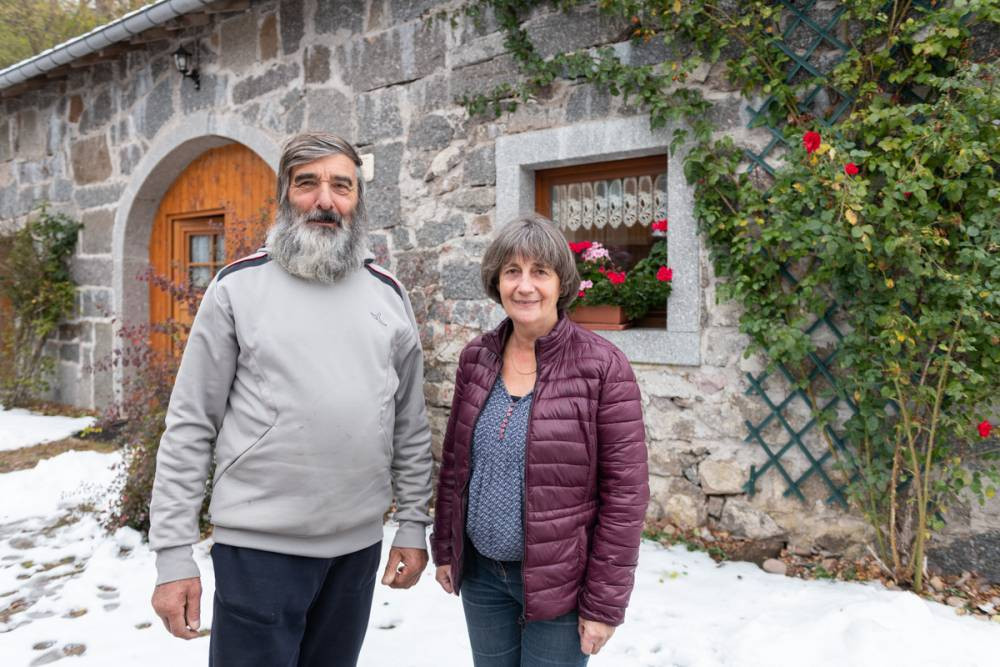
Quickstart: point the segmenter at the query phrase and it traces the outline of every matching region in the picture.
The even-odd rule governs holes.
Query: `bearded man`
[[[264,249],[222,269],[207,288],[190,333],[171,398],[159,450],[150,513],[150,544],[157,554],[158,577],[152,603],[170,633],[187,640],[199,635],[201,577],[191,547],[199,540],[198,520],[214,451],[215,465],[210,510],[214,539],[212,556],[216,587],[210,645],[210,665],[296,665],[302,667],[356,664],[367,626],[381,546],[384,514],[395,499],[398,528],[381,583],[396,588],[410,588],[427,564],[425,528],[431,521],[428,512],[432,459],[422,386],[423,370],[418,331],[406,292],[393,276],[367,258],[366,216],[359,158],[353,146],[338,136],[311,133],[293,137],[286,145],[279,165],[278,212]]]

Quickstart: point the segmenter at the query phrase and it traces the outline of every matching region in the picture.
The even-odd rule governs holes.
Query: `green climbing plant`
[[[1000,187],[997,183],[1000,93],[996,62],[974,56],[974,30],[1000,27],[998,0],[935,2],[849,0],[838,4],[840,30],[829,40],[839,60],[822,72],[803,70],[789,77],[795,65],[783,31],[790,9],[785,3],[666,0],[600,0],[600,11],[621,21],[635,43],[659,40],[673,57],[655,65],[629,65],[610,47],[541,57],[531,41],[526,19],[539,4],[577,5],[514,0],[482,0],[472,13],[490,8],[522,73],[517,82],[462,100],[471,114],[502,114],[539,95],[557,80],[594,84],[649,114],[654,129],[675,121],[672,147],[688,143],[683,172],[695,191],[695,211],[722,284],[719,294],[745,305],[739,324],[754,350],[793,371],[793,379],[810,399],[817,422],[845,432],[849,446],[842,452],[831,442],[853,503],[873,526],[878,555],[896,579],[922,589],[927,539],[941,526],[938,513],[966,491],[981,498],[995,494],[998,477],[989,438],[1000,384]],[[748,98],[763,99],[757,121],[779,131],[786,141],[770,167],[749,173],[746,153],[731,138],[714,136],[706,102],[691,76],[706,69],[720,72]],[[806,331],[835,302],[840,304],[846,331],[833,385],[815,371],[817,344]],[[822,409],[825,394],[838,396],[855,409],[848,421]],[[820,101],[810,95],[819,83],[827,94]]]
[[[7,407],[17,406],[38,398],[47,390],[54,359],[45,353],[45,345],[51,338],[64,318],[72,312],[75,296],[75,286],[70,276],[68,262],[75,248],[79,223],[60,213],[52,213],[44,204],[22,228],[0,235],[0,302],[0,350],[0,403]]]

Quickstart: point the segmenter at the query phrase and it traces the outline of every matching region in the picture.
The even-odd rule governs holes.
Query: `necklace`
[[[534,375],[537,371],[537,363],[536,365],[536,369],[527,372],[519,370],[513,361],[513,356],[511,353],[508,357],[507,361],[515,372],[521,375]]]

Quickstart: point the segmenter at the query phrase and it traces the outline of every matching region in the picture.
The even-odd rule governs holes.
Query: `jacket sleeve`
[[[157,554],[157,584],[200,575],[193,558],[191,546],[199,540],[199,514],[205,493],[214,444],[224,417],[229,393],[235,374],[239,351],[232,313],[216,281],[210,284],[203,298],[189,334],[171,396],[166,416],[166,426],[159,445],[150,509],[150,546]]]
[[[644,518],[649,496],[647,454],[639,388],[627,359],[616,349],[602,383],[597,411],[597,477],[599,508],[591,545],[584,584],[579,596],[579,616],[613,625],[621,624],[632,591]]]
[[[400,524],[393,542],[394,547],[427,549],[426,528],[431,522],[429,511],[433,462],[431,451],[431,439],[423,390],[423,357],[417,327],[408,298],[404,297],[404,303],[411,326],[408,335],[397,351],[395,362],[399,383],[395,395],[395,420],[393,438],[392,481],[396,507],[395,518]]]
[[[434,527],[431,542],[433,561],[438,566],[451,564],[453,560],[451,526],[455,493],[455,463],[454,458],[455,440],[455,429],[461,404],[464,385],[464,380],[462,372],[463,360],[460,358],[456,377],[452,404],[442,447],[441,462],[436,497]]]

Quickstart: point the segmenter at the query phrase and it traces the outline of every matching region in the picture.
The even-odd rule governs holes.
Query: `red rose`
[[[853,176],[859,174],[859,168],[855,163],[852,162],[845,164],[844,169],[845,173],[849,176]]]
[[[615,285],[619,285],[624,283],[626,279],[626,272],[616,272],[610,271],[606,273],[606,274],[610,282]]]
[[[665,266],[661,266],[658,270],[656,276],[657,280],[663,282],[667,282],[672,280],[672,269]]]
[[[806,151],[810,154],[817,150],[821,143],[821,137],[819,133],[814,131],[808,131],[803,136],[802,141]]]
[[[666,218],[654,221],[651,225],[651,231],[667,231],[668,227],[668,220]]]
[[[984,420],[978,425],[978,429],[979,435],[983,438],[987,438],[990,434],[992,426],[988,420]]]

